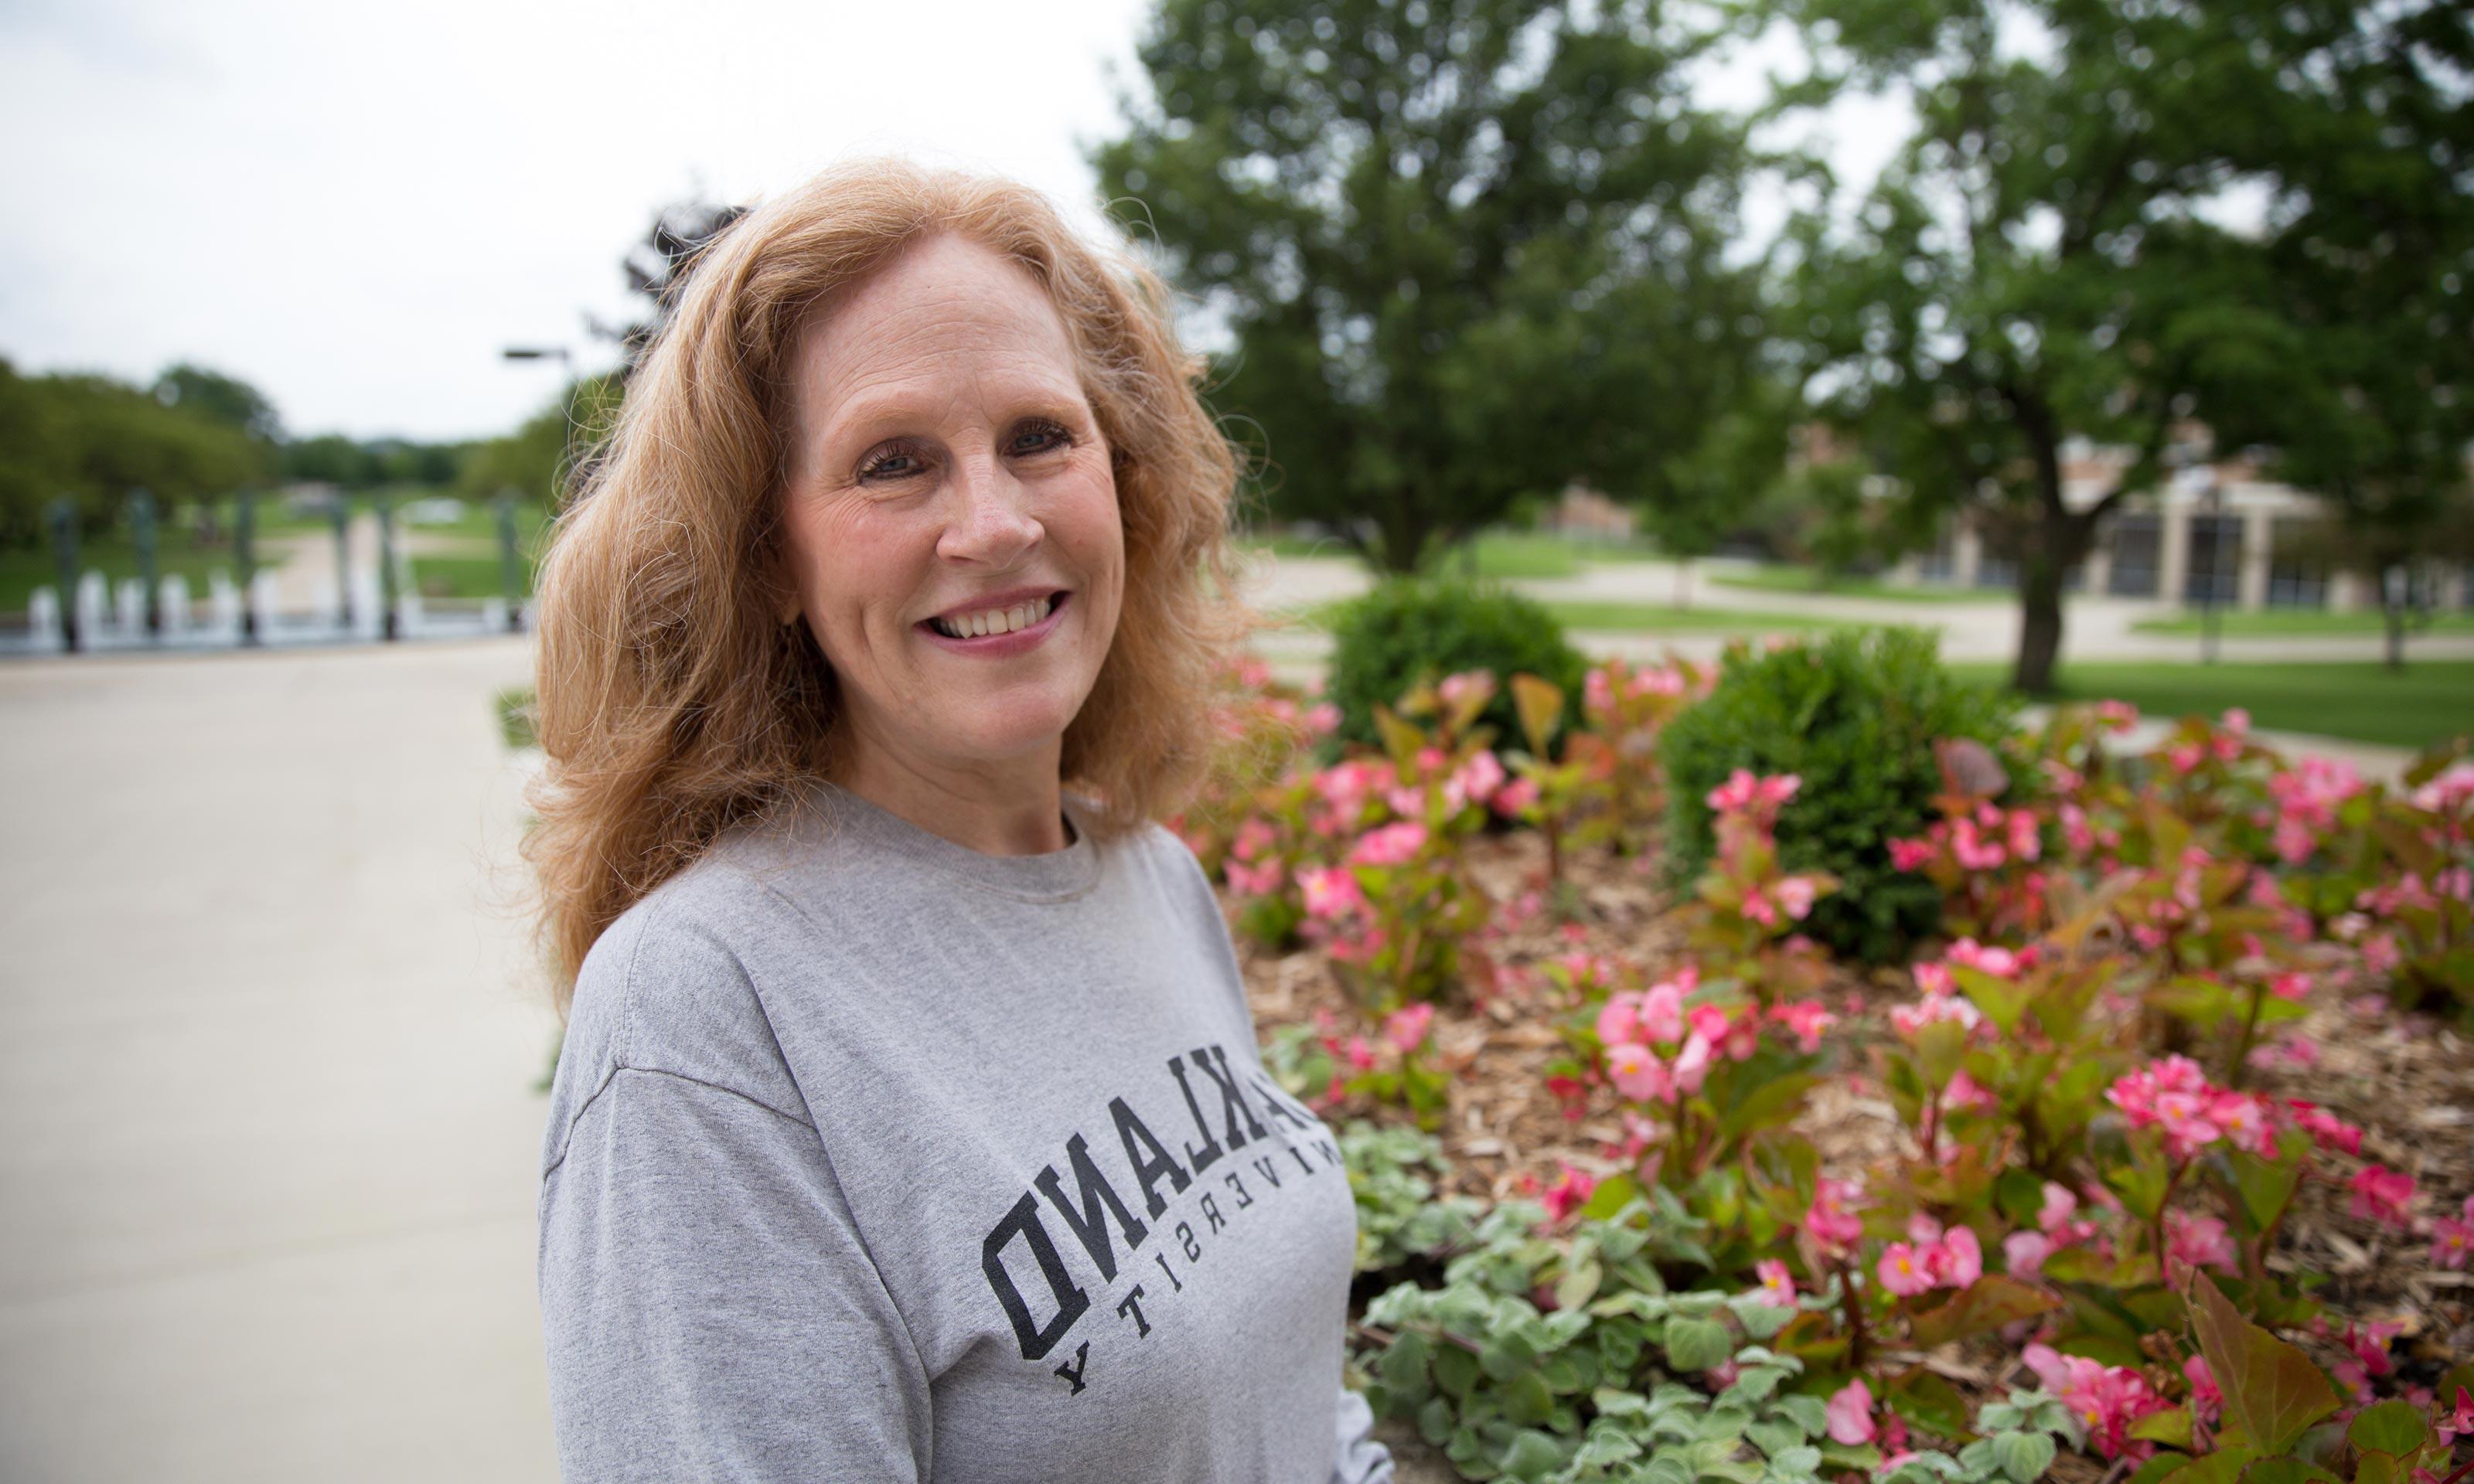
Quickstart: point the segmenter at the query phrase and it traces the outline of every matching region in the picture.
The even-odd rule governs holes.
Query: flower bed
[[[1716,819],[1710,868],[1686,889],[1661,892],[1650,851],[1665,820],[1655,737],[1711,680],[1686,665],[1592,671],[1574,726],[1550,754],[1565,697],[1531,680],[1455,676],[1381,716],[1382,754],[1321,758],[1315,705],[1248,673],[1232,687],[1229,764],[1185,830],[1223,887],[1273,1071],[1345,1125],[1362,1207],[1360,1360],[1378,1413],[1421,1435],[1468,1478],[1944,1478],[2232,1479],[2457,1477],[2458,1387],[2474,1388],[2474,1052],[2462,1033],[2474,993],[2474,763],[2436,759],[2391,789],[2253,745],[2239,714],[2186,725],[2145,757],[2109,750],[2124,707],[2064,712],[2041,732],[1941,747],[1934,815],[1882,830],[1882,854],[1942,895],[1942,927],[1907,964],[1868,970],[1831,961],[1797,926],[1837,881],[1780,864],[1801,780],[1739,773],[1701,801]],[[1474,721],[1506,682],[1528,736],[1506,748]]]

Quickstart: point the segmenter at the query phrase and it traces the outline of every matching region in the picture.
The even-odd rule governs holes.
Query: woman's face
[[[1063,733],[1090,692],[1112,640],[1122,598],[1125,555],[1109,450],[1083,393],[1064,323],[1027,268],[956,235],[918,242],[808,323],[794,355],[792,395],[797,423],[783,514],[783,551],[805,621],[837,675],[845,737],[869,765],[888,763],[924,776],[1055,767]]]

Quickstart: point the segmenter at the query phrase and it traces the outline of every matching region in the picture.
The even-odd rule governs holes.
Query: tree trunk
[[[2393,601],[2383,601],[2383,611],[2385,630],[2385,666],[2391,671],[2402,671],[2404,667],[2404,645],[2406,627],[2406,611],[2403,606]]]
[[[2032,696],[2050,696],[2053,687],[2053,673],[2063,634],[2062,566],[2042,550],[2027,556],[2021,565],[2022,626],[2012,682],[2017,690]]]

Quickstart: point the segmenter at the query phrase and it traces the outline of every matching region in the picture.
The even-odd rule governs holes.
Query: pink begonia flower
[[[1299,873],[1298,878],[1308,918],[1327,922],[1349,917],[1366,908],[1367,899],[1353,874],[1345,868],[1310,868]]]
[[[1349,853],[1349,864],[1374,867],[1395,867],[1414,859],[1426,844],[1428,837],[1425,826],[1413,822],[1400,822],[1374,829],[1360,838]]]
[[[2454,1408],[2448,1415],[2438,1420],[2438,1430],[2443,1441],[2453,1441],[2456,1437],[2474,1433],[2474,1393],[2462,1385],[2457,1388]]]
[[[1706,1002],[1690,1008],[1686,1015],[1686,1020],[1692,1031],[1708,1040],[1715,1041],[1726,1034],[1731,1018],[1730,1012],[1722,1006]]]
[[[1972,1286],[1982,1275],[1982,1260],[1979,1240],[1972,1229],[1961,1226],[1951,1230],[1947,1237],[1924,1254],[1928,1264],[1939,1284],[1962,1290]]]
[[[2032,811],[2019,810],[2009,814],[2007,825],[2009,849],[2014,857],[2023,861],[2035,861],[2041,857],[2041,841],[2038,822]]]
[[[2474,1256],[2474,1195],[2466,1199],[2462,1217],[2438,1217],[2434,1224],[2431,1260],[2435,1265],[2453,1270],[2463,1270]]]
[[[1774,1005],[1769,1013],[1772,1019],[1786,1027],[1804,1052],[1809,1054],[1818,1051],[1823,1032],[1837,1019],[1817,1001],[1809,1000]]]
[[[1370,1045],[1362,1036],[1352,1036],[1346,1045],[1346,1059],[1353,1069],[1362,1071],[1371,1069],[1376,1064],[1376,1058]]]
[[[1865,1381],[1858,1377],[1831,1397],[1826,1405],[1827,1430],[1832,1440],[1850,1448],[1874,1442],[1880,1434],[1872,1419],[1873,1400]]]
[[[2042,1186],[2043,1201],[2038,1215],[2039,1226],[2049,1233],[2066,1224],[2074,1213],[2078,1205],[2078,1198],[2070,1188],[2056,1182],[2047,1181]]]
[[[1674,1079],[1668,1066],[1647,1048],[1637,1042],[1625,1041],[1610,1047],[1605,1055],[1610,1079],[1620,1095],[1638,1101],[1665,1102],[1673,1100]]]
[[[1595,1191],[1596,1182],[1594,1177],[1565,1164],[1560,1182],[1542,1197],[1551,1220],[1560,1222],[1587,1204]]]
[[[1886,1245],[1877,1264],[1877,1272],[1883,1289],[1902,1298],[1926,1292],[1936,1285],[1921,1256],[1910,1243],[1896,1242]]]
[[[1234,836],[1231,848],[1232,852],[1238,860],[1251,862],[1263,851],[1276,844],[1276,833],[1267,822],[1258,817],[1249,817],[1241,824]]]
[[[1599,1012],[1595,1024],[1595,1031],[1602,1045],[1609,1048],[1633,1041],[1640,1026],[1639,1011],[1641,996],[1636,992],[1618,992],[1610,996]]]
[[[2125,1435],[2130,1422],[2169,1407],[2137,1372],[2125,1367],[2108,1367],[2086,1357],[2059,1354],[2044,1343],[2027,1345],[2021,1357],[2052,1394],[2065,1402],[2085,1426],[2091,1445],[2107,1460],[2121,1456],[2132,1445]]]
[[[1805,1230],[1825,1252],[1833,1255],[1846,1251],[1862,1238],[1861,1219],[1853,1213],[1863,1204],[1863,1190],[1858,1183],[1824,1177],[1818,1181],[1814,1201],[1803,1223]]]
[[[1779,881],[1774,888],[1780,907],[1790,921],[1802,921],[1809,914],[1817,894],[1815,882],[1809,876],[1792,875]]]
[[[2402,1330],[2402,1325],[2393,1322],[2374,1321],[2359,1328],[2354,1322],[2348,1323],[2341,1341],[2357,1359],[2368,1377],[2390,1376],[2394,1368],[2389,1353],[2389,1344]]]
[[[2236,1270],[2239,1253],[2223,1220],[2211,1216],[2192,1216],[2176,1210],[2166,1212],[2169,1261],[2188,1268],[2210,1268],[2230,1274]]]
[[[1414,1049],[1423,1042],[1429,1031],[1434,1013],[1433,1004],[1419,1003],[1395,1011],[1385,1020],[1384,1035],[1399,1049],[1405,1052]]]
[[[1488,803],[1505,783],[1506,774],[1492,751],[1482,749],[1471,756],[1453,776],[1453,780],[1467,800],[1482,804]]]
[[[1951,945],[1946,956],[1951,963],[1977,969],[1992,976],[2005,978],[2015,977],[2022,968],[2021,955],[2000,945],[1980,945],[1971,938],[1962,938]]]
[[[2406,1209],[2414,1196],[2415,1181],[2413,1175],[2373,1164],[2358,1172],[2347,1185],[2352,1198],[2349,1204],[2349,1213],[2359,1218],[2374,1218],[2403,1230],[2411,1228],[2411,1221]]]
[[[1676,1089],[1685,1096],[1696,1095],[1703,1087],[1712,1057],[1712,1048],[1708,1039],[1697,1031],[1688,1036],[1672,1067]]]
[[[2307,1100],[2288,1099],[2287,1104],[2296,1126],[2309,1133],[2321,1147],[2343,1152],[2350,1155],[2359,1155],[2363,1130],[2340,1120]]]
[[[1283,866],[1276,860],[1250,867],[1233,856],[1225,863],[1224,874],[1231,890],[1242,896],[1257,897],[1273,895],[1278,891],[1284,875]]]
[[[1761,1283],[1762,1302],[1766,1306],[1787,1308],[1797,1306],[1797,1289],[1788,1269],[1782,1259],[1761,1259],[1756,1263],[1755,1271]]]
[[[1342,719],[1342,713],[1337,706],[1327,701],[1318,703],[1306,709],[1302,716],[1302,723],[1309,733],[1318,738],[1327,736],[1336,731]]]
[[[1697,986],[1697,968],[1688,968],[1675,979],[1657,982],[1641,994],[1638,1015],[1639,1035],[1644,1039],[1656,1042],[1679,1041],[1684,1036],[1684,997]]]
[[[1893,868],[1898,871],[1910,873],[1920,871],[1931,862],[1936,852],[1935,845],[1931,839],[1903,839],[1893,838],[1886,843]]]
[[[2053,1250],[2053,1243],[2040,1232],[2017,1231],[2004,1237],[2003,1248],[2006,1270],[2011,1277],[2029,1281],[2040,1276],[2042,1265]]]
[[[2216,1381],[2209,1364],[2202,1355],[2195,1354],[2186,1359],[2181,1369],[2193,1391],[2192,1400],[2194,1412],[2203,1422],[2212,1423],[2223,1400],[2221,1392]]]
[[[1523,777],[1508,782],[1493,794],[1490,804],[1496,813],[1507,818],[1516,817],[1537,804],[1541,796],[1540,786],[1534,778]]]
[[[1446,706],[1456,707],[1466,701],[1473,705],[1492,698],[1495,689],[1494,676],[1486,670],[1469,670],[1446,677],[1438,684],[1438,695]]]
[[[2268,1110],[2265,1097],[2234,1091],[2222,1091],[2214,1095],[2209,1101],[2208,1119],[2221,1129],[2226,1140],[2241,1151],[2262,1156],[2273,1154],[2274,1142],[2268,1116]]]
[[[1961,1068],[1954,1073],[1943,1092],[1942,1103],[1945,1112],[1964,1112],[1986,1113],[1998,1110],[1999,1102],[1996,1095],[1974,1081],[1965,1069]]]

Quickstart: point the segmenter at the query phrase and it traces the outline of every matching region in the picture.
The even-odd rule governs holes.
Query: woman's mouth
[[[1000,657],[1022,653],[1038,645],[1055,628],[1072,594],[1062,590],[1023,602],[920,621],[915,628],[943,649],[976,656]]]

